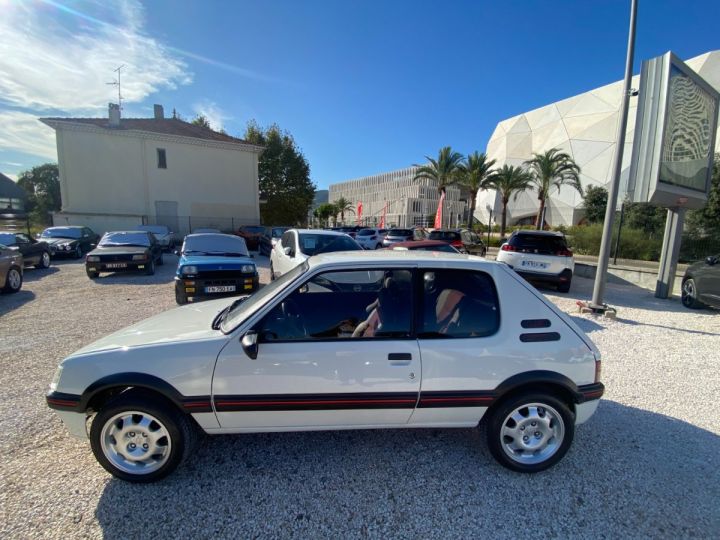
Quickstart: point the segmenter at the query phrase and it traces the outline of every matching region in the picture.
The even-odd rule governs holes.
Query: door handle
[[[388,353],[388,360],[394,365],[409,365],[412,360],[412,353]]]

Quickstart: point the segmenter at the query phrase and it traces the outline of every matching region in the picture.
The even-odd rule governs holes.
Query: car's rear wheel
[[[164,263],[162,250],[161,252],[157,262],[158,266],[162,266]]]
[[[704,307],[704,304],[698,300],[697,296],[698,296],[697,288],[693,278],[688,278],[682,282],[681,300],[683,305],[688,308],[695,309]]]
[[[565,293],[569,292],[569,291],[571,287],[571,280],[566,281],[568,282],[563,282],[559,284],[558,284],[557,288],[558,292]]]
[[[21,271],[18,267],[10,267],[7,273],[5,285],[2,291],[9,293],[14,293],[19,292],[22,286],[23,278]]]
[[[38,264],[34,266],[36,266],[36,268],[43,269],[49,268],[50,264],[51,264],[49,252],[45,251],[44,250],[41,254]]]
[[[172,472],[184,461],[194,448],[197,442],[197,430],[189,417],[156,397],[138,392],[127,391],[101,409],[92,421],[90,433],[90,441],[93,453],[100,464],[110,473],[123,480],[139,483],[145,483],[159,480]]]
[[[518,395],[508,399],[491,410],[487,428],[488,447],[493,456],[500,464],[514,471],[530,473],[541,471],[550,467],[559,461],[566,453],[571,445],[574,434],[574,416],[566,404],[552,396],[544,394]]]

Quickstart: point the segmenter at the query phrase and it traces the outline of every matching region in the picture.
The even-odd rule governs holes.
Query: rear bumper
[[[528,281],[535,282],[555,284],[555,285],[570,282],[572,278],[573,272],[569,269],[565,269],[561,272],[557,274],[553,274],[523,270],[511,266],[515,272]]]
[[[225,296],[233,296],[251,293],[257,290],[259,285],[259,275],[257,274],[242,274],[234,278],[211,279],[195,278],[185,278],[175,277],[175,288],[177,293],[183,296],[194,298],[217,298]],[[207,292],[207,287],[229,287],[234,287],[234,290],[222,292]]]

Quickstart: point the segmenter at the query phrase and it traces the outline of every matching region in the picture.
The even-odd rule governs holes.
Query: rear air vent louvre
[[[556,341],[560,341],[560,334],[556,332],[546,332],[544,333],[525,333],[520,335],[520,340],[523,342],[533,342]]]
[[[530,329],[539,328],[547,328],[551,326],[550,320],[546,319],[530,319],[526,320],[522,320],[521,323],[522,328]]]

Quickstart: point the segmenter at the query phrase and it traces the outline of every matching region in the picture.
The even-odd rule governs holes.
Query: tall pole
[[[597,269],[590,308],[598,310],[604,309],[603,299],[612,240],[612,230],[618,196],[625,140],[633,65],[637,6],[638,0],[631,0],[630,20],[624,82],[621,95],[620,112],[616,141],[616,149],[613,165],[613,178],[610,186]]]

